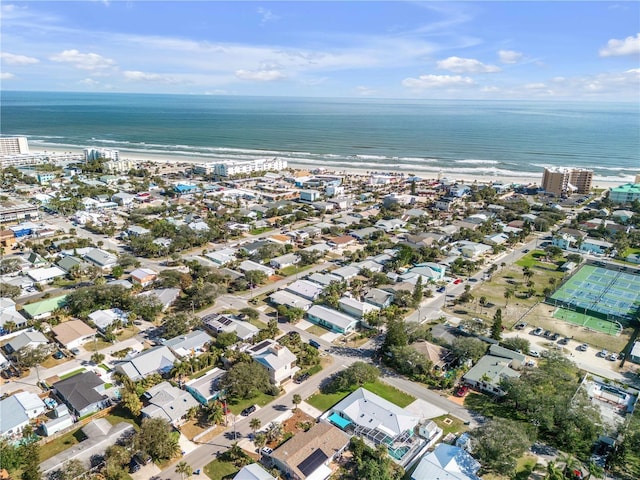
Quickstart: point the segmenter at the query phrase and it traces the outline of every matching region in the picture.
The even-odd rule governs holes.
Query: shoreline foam
[[[288,167],[299,170],[308,170],[316,168],[323,168],[327,173],[356,175],[385,174],[395,175],[400,174],[408,175],[413,174],[422,178],[436,180],[445,178],[452,181],[487,184],[492,183],[515,184],[540,184],[542,177],[542,169],[538,176],[529,172],[521,176],[504,175],[499,172],[488,175],[466,171],[461,172],[455,167],[446,168],[422,166],[418,168],[405,168],[403,164],[395,169],[383,168],[383,165],[377,166],[371,164],[367,167],[333,165],[329,163],[325,165],[314,163],[297,162],[293,159],[287,158]],[[119,150],[121,159],[137,162],[146,162],[166,164],[197,164],[223,161],[214,157],[190,157],[186,155],[154,153],[142,153],[136,150],[120,149]],[[622,179],[617,180],[594,177],[593,188],[611,188],[628,182],[628,180]],[[83,154],[83,150],[75,148],[65,148],[64,152],[76,154]]]

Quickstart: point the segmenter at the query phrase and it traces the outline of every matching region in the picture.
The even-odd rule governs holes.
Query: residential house
[[[451,351],[439,345],[429,342],[425,340],[421,340],[411,344],[414,349],[425,356],[428,360],[432,362],[434,370],[445,371],[449,365],[454,359],[453,355]]]
[[[329,329],[334,332],[344,334],[355,330],[360,320],[337,311],[330,308],[319,305],[313,305],[306,313],[307,317],[311,322]]]
[[[120,362],[115,366],[115,370],[125,375],[133,381],[136,381],[145,378],[154,373],[168,373],[172,368],[177,359],[167,346],[157,346],[144,351],[127,361]]]
[[[424,455],[411,475],[411,480],[436,480],[481,480],[477,473],[480,468],[480,464],[465,450],[462,448],[444,443],[440,443],[433,451]]]
[[[393,219],[385,220],[383,219],[379,220],[375,223],[375,227],[381,229],[387,233],[395,232],[402,229],[406,224],[406,222],[400,219],[396,218],[391,218]]]
[[[634,363],[639,364],[640,364],[640,341],[635,341],[631,350],[629,354],[629,360]]]
[[[349,235],[341,235],[343,236],[338,236],[330,238],[327,242],[327,244],[337,251],[341,251],[346,248],[356,243],[357,241],[355,238]]]
[[[163,289],[155,289],[140,293],[138,296],[147,297],[145,296],[152,297],[158,300],[162,306],[162,311],[166,311],[178,298],[180,294],[181,290],[178,288],[165,288]]]
[[[32,270],[27,271],[27,275],[35,282],[41,284],[47,284],[51,283],[54,279],[65,276],[66,272],[60,268],[56,266],[52,267],[32,269]]]
[[[520,378],[520,373],[514,368],[520,368],[526,357],[521,354],[496,345],[492,345],[488,354],[484,356],[467,372],[463,376],[464,383],[475,389],[496,395],[501,396],[505,394],[500,385],[503,379],[512,378]]]
[[[271,453],[270,458],[274,465],[283,473],[285,478],[293,480],[303,480],[309,478],[315,480],[325,480],[334,472],[328,465],[334,460],[349,446],[350,437],[342,431],[329,423],[321,422],[313,425],[308,431],[298,433]]]
[[[89,313],[89,318],[103,334],[112,326],[123,326],[128,324],[128,314],[125,312],[117,308],[110,309],[93,311],[90,315]]]
[[[117,257],[114,255],[98,248],[94,248],[85,254],[84,259],[89,262],[99,267],[104,271],[108,271],[117,265]]]
[[[6,353],[10,355],[24,348],[37,348],[42,345],[48,345],[48,340],[41,332],[31,329],[24,331],[7,341],[3,347]]]
[[[54,311],[64,306],[66,302],[66,295],[55,297],[53,297],[29,304],[23,305],[22,310],[28,318],[35,320],[41,320],[50,317]]]
[[[389,307],[396,296],[391,292],[376,288],[370,288],[364,296],[364,300],[368,303],[376,306],[382,309]]]
[[[220,314],[210,314],[203,317],[202,318],[203,325],[209,330],[217,334],[223,332],[234,332],[239,340],[244,341],[248,341],[259,333],[259,328],[248,322],[243,321],[232,315]]]
[[[483,239],[486,244],[493,245],[502,245],[508,241],[509,240],[509,236],[505,233],[497,233],[495,234],[487,235],[483,237]]]
[[[366,241],[379,232],[379,229],[374,227],[366,227],[360,229],[349,232],[349,235],[355,238],[360,241]]]
[[[197,400],[188,392],[173,386],[168,382],[161,382],[145,392],[143,396],[147,404],[141,411],[143,418],[160,418],[165,420],[175,427],[183,423],[190,409],[198,406]]]
[[[10,438],[19,435],[23,428],[29,424],[31,420],[41,415],[46,411],[46,407],[43,401],[35,394],[30,392],[22,391],[0,400],[0,437]]]
[[[613,248],[613,243],[589,237],[586,237],[583,241],[579,249],[583,251],[599,255],[605,254]]]
[[[325,287],[333,282],[341,282],[342,280],[340,276],[334,275],[330,273],[321,273],[317,272],[312,274],[307,277],[308,280],[317,284],[323,287]]]
[[[133,236],[135,237],[144,235],[152,233],[150,232],[152,231],[148,229],[137,225],[132,225],[127,228],[126,232],[129,236]]]
[[[371,272],[378,273],[383,271],[383,266],[382,264],[370,259],[366,259],[362,261],[350,265],[357,268],[360,273],[363,270],[367,270]]]
[[[298,280],[285,287],[286,291],[310,301],[315,301],[321,294],[323,290],[323,287],[317,283],[307,280]]]
[[[314,202],[318,200],[321,196],[321,192],[317,190],[301,190],[299,193],[299,199],[304,202]]]
[[[0,297],[0,328],[6,329],[6,324],[13,325],[13,330],[25,328],[27,324],[27,319],[15,309],[16,304],[15,301],[7,297]]]
[[[199,403],[206,406],[212,401],[217,400],[222,392],[220,385],[220,380],[227,372],[217,367],[207,372],[204,376],[188,381],[185,385],[185,390],[189,392]]]
[[[282,255],[274,258],[270,260],[270,266],[276,269],[281,269],[297,264],[301,258],[297,254],[293,253]]]
[[[111,196],[111,201],[121,206],[128,206],[133,204],[135,197],[136,196],[125,192],[119,192]]]
[[[157,278],[158,274],[156,271],[148,268],[137,268],[131,272],[131,279],[134,284],[138,284],[144,287],[151,285]]]
[[[359,273],[360,269],[351,265],[347,265],[331,271],[331,274],[340,277],[340,279],[344,281],[348,281],[355,277]]]
[[[105,395],[105,383],[93,371],[85,371],[54,383],[52,387],[56,394],[69,408],[77,417],[83,417],[87,415],[98,411],[109,406],[110,402],[107,395]]]
[[[241,271],[246,273],[248,271],[255,271],[255,270],[263,272],[268,277],[275,275],[275,271],[271,268],[260,264],[250,260],[245,260],[241,262],[238,268]]]
[[[462,256],[468,258],[475,259],[486,253],[492,251],[492,247],[488,245],[483,244],[470,241],[460,241],[456,243]]]
[[[204,256],[216,264],[222,266],[230,263],[236,260],[236,250],[232,248],[226,248],[205,254]]]
[[[268,339],[250,348],[248,352],[254,360],[267,369],[271,382],[278,386],[282,385],[293,378],[294,374],[300,370],[296,365],[296,356],[286,347],[271,339]]]
[[[344,312],[353,317],[357,319],[361,320],[364,315],[368,313],[373,312],[380,311],[380,308],[374,305],[364,302],[360,301],[348,296],[344,296],[339,301],[339,306]]]
[[[96,330],[90,327],[81,320],[76,319],[63,322],[50,328],[55,337],[55,340],[63,347],[69,349],[76,348],[85,343],[95,338]]]
[[[311,307],[313,303],[312,301],[290,292],[286,290],[278,290],[270,295],[269,298],[272,303],[277,306],[280,305],[284,305],[290,308],[300,308],[306,311]]]
[[[211,229],[210,228],[206,222],[202,221],[199,221],[195,222],[195,221],[188,224],[188,227],[192,230],[196,232],[207,232]]]
[[[238,473],[232,478],[235,480],[276,480],[275,478],[257,463],[251,463],[251,464],[243,466]]]
[[[90,264],[74,256],[65,256],[56,263],[57,266],[63,270],[68,273],[77,270],[78,272],[82,272],[86,271]]]
[[[207,345],[213,341],[212,337],[202,330],[195,330],[183,335],[181,335],[165,341],[162,343],[171,349],[171,350],[178,358],[182,359],[186,357],[190,357],[197,356],[205,352]]]
[[[412,457],[426,443],[415,432],[421,421],[419,417],[363,388],[359,388],[332,407],[321,417],[340,428],[351,436],[360,436],[377,445],[384,445],[388,450],[392,458],[402,464]]]

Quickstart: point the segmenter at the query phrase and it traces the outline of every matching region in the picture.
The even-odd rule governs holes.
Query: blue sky
[[[7,90],[76,91],[339,97],[519,99],[563,99],[640,101],[640,2],[449,2],[281,1],[277,2],[149,1],[122,1],[14,2],[3,0],[1,11],[1,88]]]

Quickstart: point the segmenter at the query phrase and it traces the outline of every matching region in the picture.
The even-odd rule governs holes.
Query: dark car
[[[57,359],[61,359],[65,357],[64,353],[62,351],[58,350],[53,354],[53,358]]]
[[[142,465],[146,465],[150,463],[151,463],[152,459],[151,456],[142,452],[139,452],[134,455],[133,459],[135,460]]]
[[[295,379],[295,383],[301,383],[305,381],[310,377],[309,373],[305,373],[299,376]]]
[[[256,411],[256,407],[257,406],[253,405],[251,406],[250,406],[241,411],[241,415],[244,416],[248,416]]]
[[[442,286],[437,289],[438,294],[439,293],[444,293],[446,291],[446,287]]]
[[[570,339],[567,337],[565,337],[561,339],[557,342],[561,345],[566,345],[568,344]]]
[[[129,464],[129,469],[130,473],[134,473],[140,470],[142,466],[135,458],[132,458]]]
[[[309,345],[315,348],[320,349],[321,347],[320,343],[312,339],[309,340]]]
[[[554,341],[558,340],[560,336],[558,333],[553,333],[550,337],[551,340]]]

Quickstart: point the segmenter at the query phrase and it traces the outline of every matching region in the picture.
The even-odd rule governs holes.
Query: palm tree
[[[223,421],[225,416],[223,407],[220,402],[215,402],[208,408],[207,415],[207,421],[212,424],[221,424]]]
[[[193,471],[190,465],[185,461],[181,461],[176,465],[175,472],[180,474],[183,480],[184,480],[186,476],[187,478],[191,477],[192,471]]]
[[[563,480],[564,476],[562,471],[556,463],[551,460],[547,465],[547,473],[544,478],[546,480]]]
[[[509,289],[506,289],[504,293],[505,303],[505,308],[507,307],[509,299],[513,296],[513,290]]]
[[[273,421],[269,426],[266,432],[266,437],[269,442],[276,442],[280,440],[283,435],[283,428],[280,422]]]
[[[266,446],[267,440],[266,434],[262,433],[257,433],[254,439],[254,443],[258,451],[261,451],[262,447]]]
[[[294,394],[292,400],[293,405],[294,403],[294,411],[297,411],[298,407],[298,406],[302,401],[302,399],[300,395],[298,394]]]
[[[260,428],[261,424],[261,420],[259,418],[255,417],[251,419],[249,425],[253,432],[255,438],[256,431]]]

